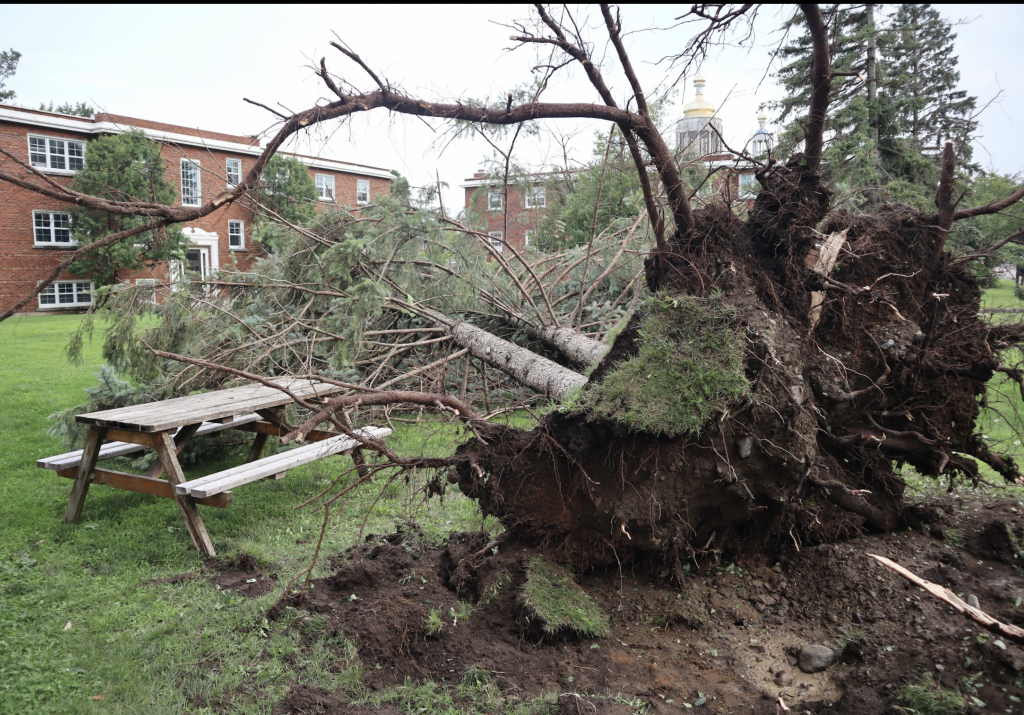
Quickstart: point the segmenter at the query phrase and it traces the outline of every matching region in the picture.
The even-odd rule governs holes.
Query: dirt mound
[[[489,544],[484,534],[457,534],[445,546],[411,552],[395,543],[368,546],[351,553],[332,576],[316,580],[301,604],[293,597],[274,606],[271,618],[296,608],[301,617],[327,618],[328,632],[342,634],[357,644],[366,684],[374,690],[411,680],[457,685],[470,675],[491,678],[503,694],[525,699],[550,693],[587,695],[557,699],[557,712],[633,712],[644,703],[654,712],[684,712],[686,703],[708,713],[747,712],[775,714],[779,697],[796,712],[835,715],[889,713],[901,688],[929,677],[939,685],[985,704],[984,712],[1018,708],[1024,694],[1024,650],[979,628],[864,554],[879,553],[960,594],[977,596],[983,610],[1006,622],[1024,622],[1024,576],[1001,559],[977,558],[964,547],[998,527],[1016,533],[1024,524],[1016,501],[958,506],[946,500],[930,506],[942,520],[914,531],[862,537],[847,542],[787,549],[776,564],[759,557],[732,563],[706,563],[686,575],[682,588],[672,586],[665,571],[598,569],[578,576],[579,584],[611,620],[608,638],[533,638],[517,595],[532,548],[512,543],[489,549],[469,576],[456,585],[453,566]],[[348,712],[340,695],[297,685],[277,713]],[[807,644],[826,646],[836,652],[836,663],[819,673],[802,673],[796,655]],[[430,629],[431,613],[440,618],[440,628]]]

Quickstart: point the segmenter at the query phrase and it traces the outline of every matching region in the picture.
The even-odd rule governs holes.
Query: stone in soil
[[[823,671],[829,667],[835,660],[835,651],[825,646],[808,644],[801,647],[798,658],[798,663],[799,667],[803,672],[811,674]]]

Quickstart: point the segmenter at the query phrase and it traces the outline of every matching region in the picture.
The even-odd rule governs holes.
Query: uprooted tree
[[[826,18],[816,5],[799,7],[812,42],[811,91],[802,153],[759,164],[760,193],[746,217],[715,201],[695,211],[679,162],[661,137],[626,50],[617,9],[601,5],[604,30],[631,91],[625,109],[617,103],[575,22],[537,5],[535,23],[519,25],[512,41],[551,49],[550,73],[572,61],[581,67],[602,100],[598,103],[544,103],[538,91],[522,104],[433,103],[410,96],[380,77],[358,55],[339,43],[334,46],[372,79],[377,89],[361,92],[331,74],[322,59],[318,75],[337,99],[281,119],[281,127],[241,184],[200,208],[108,200],[55,186],[22,163],[22,172],[0,171],[1,179],[86,208],[149,218],[140,226],[108,235],[70,255],[65,265],[96,247],[130,240],[134,234],[196,219],[246,195],[257,186],[266,162],[288,137],[311,126],[375,109],[460,122],[513,126],[538,119],[589,118],[614,123],[634,160],[654,241],[643,268],[649,294],[608,347],[544,302],[535,267],[524,261],[508,272],[523,290],[508,319],[525,324],[533,338],[580,364],[600,360],[588,376],[411,296],[370,261],[358,261],[365,276],[378,276],[378,309],[417,320],[413,328],[442,333],[452,354],[470,354],[561,404],[530,431],[490,423],[440,382],[430,391],[378,389],[363,383],[342,383],[351,390],[321,406],[287,438],[298,440],[323,421],[351,434],[344,412],[354,407],[401,403],[441,408],[465,421],[472,437],[445,459],[395,455],[385,444],[365,442],[399,467],[436,469],[428,490],[436,495],[454,484],[517,538],[543,544],[577,564],[606,564],[630,558],[659,557],[681,579],[683,562],[713,550],[831,539],[864,529],[893,529],[907,522],[901,464],[937,478],[979,480],[979,461],[1010,481],[1021,479],[1013,459],[993,451],[975,428],[988,381],[1001,372],[1020,383],[1023,373],[1000,359],[1024,340],[1021,325],[988,322],[979,316],[980,288],[968,266],[998,249],[998,244],[956,257],[947,250],[946,239],[955,221],[998,212],[1024,197],[1024,187],[999,201],[973,208],[957,207],[954,144],[945,144],[933,213],[890,204],[861,214],[831,209],[830,192],[820,175],[832,75]],[[731,24],[749,21],[751,7],[695,6],[689,17],[707,23],[679,56],[698,59]],[[225,354],[190,356],[152,348],[151,354],[213,373],[263,380],[245,365],[232,367]],[[316,359],[294,365],[293,372],[316,375]],[[358,480],[324,499],[330,501],[373,476],[362,471]],[[295,295],[310,290],[296,280],[285,287]]]

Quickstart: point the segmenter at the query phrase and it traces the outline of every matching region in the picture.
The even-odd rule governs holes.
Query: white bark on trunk
[[[460,347],[468,348],[472,354],[495,368],[504,372],[522,384],[557,400],[563,400],[573,389],[584,386],[588,380],[585,376],[545,358],[533,352],[467,323],[461,322],[451,327],[451,335]]]
[[[531,336],[557,349],[576,364],[588,367],[599,362],[609,350],[610,346],[586,336],[571,328],[566,327],[558,328],[550,327],[539,329],[530,327],[526,330]]]

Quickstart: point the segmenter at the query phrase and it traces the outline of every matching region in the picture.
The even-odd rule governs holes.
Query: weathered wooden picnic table
[[[268,477],[282,478],[288,469],[331,455],[349,453],[363,444],[344,434],[314,430],[307,435],[308,445],[260,459],[270,435],[284,436],[291,429],[282,419],[282,411],[294,400],[285,392],[267,385],[255,384],[150,403],[78,415],[77,421],[90,426],[84,449],[39,460],[36,465],[75,479],[64,521],[78,521],[91,482],[176,500],[194,546],[207,557],[216,555],[196,504],[225,508],[232,502],[232,488]],[[257,433],[245,464],[187,482],[176,457],[193,437],[231,428]],[[155,449],[158,458],[143,476],[96,468],[97,461],[148,449]],[[304,379],[283,378],[273,381],[304,401],[319,402],[345,388]],[[392,430],[369,426],[355,433],[361,436],[383,440]]]

